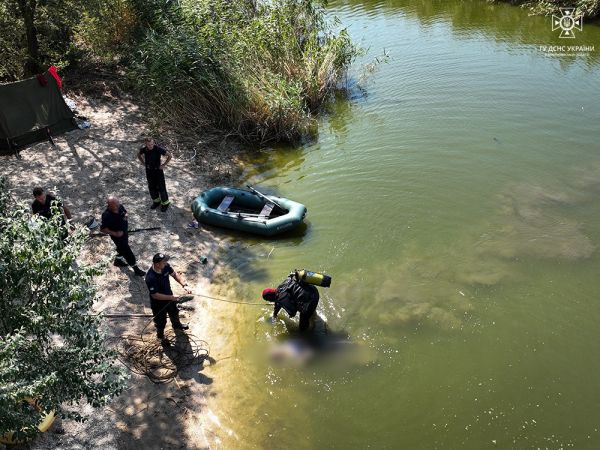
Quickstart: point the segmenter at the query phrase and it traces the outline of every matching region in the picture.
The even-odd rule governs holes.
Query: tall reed
[[[260,2],[248,0],[183,0],[178,4],[170,4],[168,14],[146,16],[130,66],[131,79],[136,89],[151,101],[155,113],[174,126],[188,127],[192,130],[215,129],[238,136],[242,140],[264,142],[271,140],[295,141],[314,132],[315,124],[313,114],[338,87],[357,50],[344,30],[334,31],[333,25],[326,20],[324,6],[312,0],[275,0]],[[147,3],[139,3],[137,8],[147,8]]]

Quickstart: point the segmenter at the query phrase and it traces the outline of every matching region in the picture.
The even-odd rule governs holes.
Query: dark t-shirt
[[[46,199],[44,204],[40,203],[37,199],[32,202],[31,206],[32,212],[48,219],[52,218],[52,213],[51,206],[53,201],[56,201],[55,205],[62,208],[62,203],[58,200],[51,194],[46,194]]]
[[[112,231],[122,231],[127,232],[128,227],[128,223],[126,217],[127,212],[123,206],[124,205],[120,205],[118,213],[114,213],[107,208],[102,215],[101,224],[101,228],[107,228]]]
[[[161,156],[166,155],[166,149],[163,148],[157,145],[154,145],[152,150],[150,150],[145,146],[139,150],[139,154],[144,155],[145,166],[147,170],[156,170],[160,169],[161,160]]]
[[[147,272],[145,279],[150,295],[150,300],[153,301],[152,294],[158,293],[168,295],[173,295],[170,284],[170,276],[174,271],[170,265],[166,265],[163,269],[161,273],[157,273],[152,267]]]

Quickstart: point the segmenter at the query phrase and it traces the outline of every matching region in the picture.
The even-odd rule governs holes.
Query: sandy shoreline
[[[56,147],[41,143],[22,152],[21,159],[2,155],[2,174],[8,177],[13,198],[31,202],[31,189],[38,185],[58,190],[65,204],[69,206],[76,221],[82,221],[91,214],[99,221],[108,194],[117,194],[128,211],[130,228],[147,227],[162,227],[160,231],[130,234],[130,245],[142,269],[148,269],[153,254],[159,251],[170,253],[172,266],[183,274],[195,293],[210,295],[210,281],[220,272],[211,258],[223,243],[207,229],[189,229],[185,226],[192,218],[189,206],[193,198],[215,181],[214,166],[223,164],[226,172],[235,165],[232,161],[233,151],[208,152],[175,150],[176,156],[165,170],[169,194],[173,203],[167,212],[151,211],[143,167],[135,158],[142,136],[148,133],[140,108],[128,101],[110,102],[78,99],[78,112],[87,117],[91,125],[91,129],[74,131],[55,139]],[[112,448],[127,449],[150,448],[214,448],[211,443],[219,440],[205,428],[207,404],[217,388],[213,383],[211,363],[206,360],[203,365],[182,371],[174,383],[155,385],[143,376],[132,374],[125,392],[99,411],[83,405],[83,412],[90,418],[83,424],[59,419],[52,429],[32,443],[32,448]],[[110,265],[105,274],[97,280],[99,300],[95,307],[99,311],[121,314],[150,313],[147,289],[142,278],[135,277],[131,271]],[[190,323],[190,333],[210,343],[211,351],[225,348],[227,344],[221,329],[224,318],[234,310],[234,305],[198,297],[191,303],[193,310],[182,312],[183,321]],[[144,318],[110,320],[105,324],[108,335],[139,334],[148,320]],[[109,238],[99,237],[90,240],[82,256],[83,261],[94,261],[107,256],[114,250]],[[208,255],[208,265],[200,264],[200,255]],[[154,328],[151,323],[145,333],[153,336]],[[60,427],[64,428],[64,434],[54,433]],[[174,286],[175,293],[183,293],[180,287]]]

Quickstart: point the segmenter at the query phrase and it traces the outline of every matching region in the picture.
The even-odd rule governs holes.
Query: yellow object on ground
[[[43,412],[42,419],[38,426],[39,432],[46,432],[54,422],[56,416],[54,410],[49,412]],[[14,437],[15,432],[9,432],[0,436],[0,443],[9,444],[16,444],[24,441]],[[23,401],[25,401],[35,408],[36,410],[41,411],[41,408],[37,400],[31,398],[27,398]]]

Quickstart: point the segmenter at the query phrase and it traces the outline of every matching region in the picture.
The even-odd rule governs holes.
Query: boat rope
[[[164,339],[159,339],[155,336],[144,335],[145,329],[153,322],[155,315],[146,323],[139,335],[123,335],[107,338],[105,342],[115,350],[121,363],[131,371],[137,374],[146,376],[149,380],[156,384],[168,383],[174,380],[180,371],[195,365],[201,365],[205,359],[209,359],[209,344],[190,333],[165,330]],[[158,314],[162,312],[168,305],[169,301],[165,306]]]
[[[165,330],[165,340],[157,339],[154,335],[150,338],[136,335],[123,335],[107,339],[107,343],[112,346],[117,353],[119,361],[132,372],[140,375],[144,375],[155,384],[168,383],[174,380],[180,371],[193,366],[202,364],[204,360],[209,358],[209,347],[207,342],[199,339],[191,333],[176,333],[171,330]]]
[[[191,295],[192,295],[205,298],[212,300],[230,303],[259,306],[270,306],[266,303],[246,302],[242,301],[238,301],[222,298],[214,297],[206,295],[193,292]]]
[[[193,366],[202,364],[204,360],[211,360],[209,352],[209,343],[187,332],[175,332],[171,330],[165,330],[165,339],[161,340],[152,334],[145,332],[154,319],[155,315],[149,314],[105,314],[106,319],[135,318],[149,318],[139,335],[123,335],[111,337],[106,339],[107,344],[116,351],[119,361],[131,371],[137,374],[146,376],[149,380],[156,384],[168,383],[172,381],[178,376],[179,372]],[[216,297],[194,292],[192,295],[216,301],[238,304],[257,306],[269,306],[265,303],[255,303]],[[184,296],[187,301],[191,300],[190,296]],[[164,310],[170,302],[166,302],[165,307],[158,314]],[[141,286],[135,286],[140,288],[139,294],[142,294]]]

